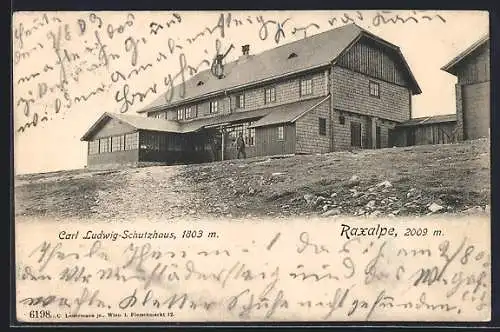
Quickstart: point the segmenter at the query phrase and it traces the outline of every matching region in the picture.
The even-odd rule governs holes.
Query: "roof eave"
[[[328,94],[325,98],[321,99],[318,103],[315,104],[311,107],[294,118],[289,122],[293,123],[295,122],[303,116],[311,111],[320,105],[324,102],[330,99],[330,94]]]
[[[486,35],[482,37],[477,41],[470,46],[468,48],[461,52],[449,62],[447,64],[440,68],[442,70],[456,76],[456,72],[455,69],[458,64],[465,58],[476,50],[484,44],[489,40],[489,34],[486,34]]]
[[[107,117],[112,117],[112,115],[108,112],[106,112],[102,114],[94,123],[85,133],[80,139],[80,141],[87,141],[89,137],[90,137],[97,128],[100,123]]]

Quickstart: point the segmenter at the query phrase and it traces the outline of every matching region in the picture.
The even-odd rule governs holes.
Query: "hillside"
[[[138,217],[164,220],[185,217],[197,218],[222,216],[237,218],[242,217],[322,215],[326,217],[336,215],[400,216],[405,215],[424,215],[432,213],[489,213],[490,195],[490,148],[487,139],[456,144],[331,153],[322,155],[297,156],[284,158],[254,158],[185,166],[162,166],[104,171],[81,170],[17,176],[15,186],[15,215],[18,220],[46,217],[58,219],[69,218],[119,220],[130,220]]]

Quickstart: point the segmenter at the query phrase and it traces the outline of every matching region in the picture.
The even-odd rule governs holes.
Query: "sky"
[[[412,98],[413,117],[455,113],[455,77],[439,69],[489,31],[488,13],[477,11],[405,11],[287,11],[135,12],[19,12],[13,16],[13,78],[14,164],[16,174],[44,172],[83,168],[86,163],[87,144],[79,139],[103,113],[124,111],[128,114],[135,114],[167,90],[163,80],[170,74],[174,77],[180,70],[180,58],[186,58],[186,64],[203,70],[209,68],[203,60],[211,60],[217,51],[225,53],[232,43],[234,47],[226,56],[225,61],[235,60],[241,53],[241,45],[250,44],[250,54],[256,54],[271,48],[350,23],[355,23],[387,41],[399,46],[422,90],[422,94]],[[186,70],[184,79],[189,79],[190,73]],[[176,76],[175,84],[179,83],[180,75]]]

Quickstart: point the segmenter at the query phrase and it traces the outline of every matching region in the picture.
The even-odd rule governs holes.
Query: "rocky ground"
[[[37,217],[121,220],[130,220],[137,217],[161,220],[187,217],[195,218],[214,217],[245,218],[269,216],[276,217],[320,215],[326,218],[338,215],[363,216],[395,216],[458,213],[488,214],[490,207],[490,144],[486,139],[456,144],[368,150],[282,158],[253,158],[197,165],[152,167],[107,171],[70,171],[16,176],[15,188],[15,214],[18,219]]]

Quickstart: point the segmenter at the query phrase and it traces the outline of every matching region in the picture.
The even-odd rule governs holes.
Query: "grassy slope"
[[[35,217],[45,216],[59,218],[69,217],[127,219],[136,216],[165,219],[189,215],[198,217],[220,215],[236,217],[272,215],[279,216],[323,213],[324,205],[339,207],[342,214],[359,214],[376,210],[384,214],[427,214],[429,203],[436,202],[445,208],[440,212],[459,212],[472,206],[483,206],[490,203],[490,165],[489,142],[484,140],[458,144],[358,151],[357,153],[339,152],[322,155],[298,156],[282,159],[255,158],[198,165],[159,167],[102,172],[74,171],[16,176],[16,216]],[[320,195],[326,199],[306,204],[304,194]],[[373,187],[376,183],[389,180],[393,187],[385,189]],[[353,187],[348,181],[354,174],[360,178],[360,183]],[[372,199],[376,207],[369,209],[364,206]]]

